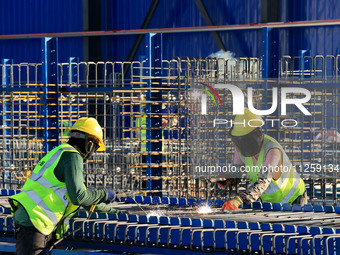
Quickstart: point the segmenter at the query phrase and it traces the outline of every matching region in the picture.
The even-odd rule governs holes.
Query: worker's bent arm
[[[265,161],[262,166],[267,166],[267,171],[262,171],[260,170],[259,176],[257,181],[244,192],[241,192],[239,195],[243,201],[244,203],[248,204],[257,201],[260,197],[266,190],[271,182],[272,178],[278,173],[274,173],[273,169],[280,164],[282,156],[282,154],[280,150],[276,148],[270,150],[269,151],[266,156]]]
[[[59,162],[57,171],[60,167],[63,171],[63,176],[61,176],[61,180],[62,178],[66,184],[67,189],[70,200],[73,204],[85,207],[85,206],[89,206],[101,203],[106,201],[108,195],[106,189],[90,190],[85,190],[83,183],[83,161],[81,157],[78,153],[63,153],[62,157]]]
[[[120,211],[116,209],[110,207],[103,203],[101,203],[97,205],[95,209],[95,212],[110,213],[119,213]],[[84,210],[85,208],[88,212],[90,210],[91,206],[84,206]]]

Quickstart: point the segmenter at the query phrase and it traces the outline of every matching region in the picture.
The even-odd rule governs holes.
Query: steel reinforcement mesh
[[[103,128],[106,151],[96,153],[84,167],[85,184],[90,188],[109,187],[115,189],[130,190],[144,194],[160,193],[167,196],[209,198],[224,198],[250,185],[246,178],[229,190],[220,189],[216,183],[219,173],[216,166],[233,165],[234,147],[228,135],[230,121],[233,117],[233,95],[228,86],[232,85],[242,90],[246,104],[249,96],[249,87],[251,87],[253,104],[256,109],[268,109],[273,101],[273,87],[278,88],[277,101],[281,101],[281,87],[302,87],[310,91],[312,97],[304,106],[313,114],[306,116],[294,106],[287,104],[287,114],[283,116],[280,107],[272,114],[266,117],[265,132],[274,137],[279,141],[306,182],[312,203],[339,203],[340,188],[338,170],[340,137],[339,131],[339,90],[337,86],[335,73],[330,80],[327,66],[319,67],[317,58],[311,70],[295,70],[294,61],[282,60],[280,79],[263,81],[260,74],[261,60],[256,58],[222,59],[176,58],[163,62],[162,68],[148,68],[144,62],[123,63],[117,62],[59,63],[59,88],[53,92],[55,84],[41,84],[41,64],[2,65],[1,122],[1,161],[0,170],[2,177],[2,188],[19,188],[23,185],[25,172],[32,171],[39,160],[45,153],[43,144],[51,140],[43,133],[58,132],[59,143],[67,142],[67,131],[79,117],[88,116],[96,117]],[[58,99],[58,128],[50,126],[44,108],[52,106],[48,99],[56,94]],[[161,181],[160,188],[150,189],[147,184],[151,181]],[[299,124],[293,127],[287,119],[294,119]],[[298,98],[302,95],[297,93],[289,96]],[[46,87],[51,91],[47,95],[43,92]],[[6,82],[5,74],[9,76]]]

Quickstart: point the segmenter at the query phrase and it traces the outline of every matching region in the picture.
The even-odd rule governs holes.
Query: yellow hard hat
[[[248,134],[258,127],[261,127],[264,123],[261,117],[262,116],[257,115],[253,113],[247,108],[245,108],[244,115],[236,115],[235,120],[234,118],[233,126],[231,131],[231,135],[234,136],[243,136]]]
[[[69,132],[74,131],[80,131],[97,138],[99,147],[97,151],[103,151],[105,150],[105,146],[103,142],[103,132],[101,127],[96,119],[91,117],[82,117],[76,121],[69,131]]]

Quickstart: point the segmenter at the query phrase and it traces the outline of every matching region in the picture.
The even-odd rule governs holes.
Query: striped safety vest
[[[10,197],[10,202],[14,212],[19,202],[24,207],[31,221],[35,228],[45,235],[50,235],[56,228],[57,238],[61,238],[65,229],[63,222],[66,217],[70,217],[80,208],[70,202],[65,183],[58,180],[54,173],[54,171],[64,151],[79,152],[68,144],[65,143],[55,148],[42,158],[34,169],[29,179],[25,183],[20,193]]]
[[[247,171],[247,174],[250,181],[254,183],[258,180],[259,172],[265,160],[265,158],[269,150],[274,148],[278,148],[281,152],[283,156],[282,165],[282,169],[281,176],[276,180],[272,179],[270,184],[265,192],[261,196],[261,200],[266,202],[277,203],[292,203],[301,195],[305,192],[305,185],[299,174],[297,173],[285,152],[280,144],[273,138],[264,134],[264,139],[259,155],[256,166],[254,165],[252,157],[244,157],[239,153],[241,159],[247,168],[253,171]]]

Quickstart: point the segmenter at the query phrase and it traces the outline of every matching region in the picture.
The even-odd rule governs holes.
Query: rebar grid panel
[[[298,87],[306,88],[311,94],[311,99],[305,105],[312,115],[306,117],[295,105],[287,105],[287,113],[283,116],[280,106],[272,115],[263,117],[265,123],[263,131],[278,140],[285,150],[293,165],[305,180],[310,199],[313,204],[320,203],[339,204],[340,186],[339,151],[340,135],[338,131],[339,109],[339,90],[336,84],[324,84],[326,88],[320,88],[316,85],[306,85],[301,83]],[[196,82],[197,86],[192,93],[193,103],[191,107],[190,124],[191,149],[190,153],[193,178],[202,178],[208,183],[204,186],[200,186],[199,192],[206,198],[217,197],[228,197],[225,190],[219,190],[209,181],[218,179],[219,175],[225,173],[234,179],[230,169],[233,165],[233,146],[227,134],[231,125],[230,121],[234,119],[232,112],[233,97],[228,88],[220,89],[224,85],[210,83],[210,87],[215,89],[224,105],[219,104],[216,96],[209,96],[209,91],[205,90],[203,82]],[[272,81],[272,85],[264,82],[250,83],[243,82],[242,86],[236,83],[228,83],[229,85],[233,84],[239,87],[253,87],[252,94],[253,104],[256,109],[269,109],[273,101],[273,87],[279,88],[284,87],[293,87],[298,85],[287,82],[276,82]],[[241,190],[247,187],[247,178],[234,188]],[[289,98],[301,98],[301,93],[291,93]],[[249,90],[243,89],[246,103]],[[279,91],[276,96],[280,100],[281,95]],[[203,114],[202,105],[207,107]]]
[[[115,189],[131,190],[145,194],[154,192],[169,196],[207,198],[226,198],[238,191],[246,188],[249,184],[245,179],[234,189],[220,190],[212,179],[217,175],[194,171],[197,165],[211,166],[232,164],[233,154],[233,146],[227,134],[230,124],[211,127],[215,118],[229,120],[233,119],[232,110],[232,96],[229,90],[220,87],[229,83],[242,89],[247,103],[247,87],[252,86],[254,107],[258,109],[267,109],[272,100],[272,91],[270,83],[261,81],[261,59],[229,59],[175,58],[168,61],[163,61],[163,68],[153,68],[163,74],[158,76],[150,76],[146,62],[97,62],[63,63],[59,64],[60,83],[59,100],[60,110],[59,114],[60,142],[67,142],[67,130],[79,117],[90,116],[97,118],[104,131],[104,140],[107,150],[94,156],[84,167],[85,181],[88,187],[109,187]],[[328,139],[329,130],[338,130],[339,92],[335,85],[326,84],[324,79],[322,88],[306,85],[300,80],[296,86],[304,86],[311,91],[312,97],[307,106],[312,115],[305,117],[297,109],[289,108],[286,118],[298,119],[299,126],[294,128],[285,128],[276,124],[272,127],[265,126],[265,131],[277,139],[284,147],[294,165],[302,172],[305,164],[327,165],[320,173],[309,173],[304,176],[313,202],[329,202],[338,203],[339,185],[335,170],[331,175],[329,164],[338,165],[338,140],[333,141]],[[44,154],[42,147],[44,130],[41,125],[42,115],[41,92],[43,88],[40,81],[41,64],[30,64],[25,63],[17,65],[2,65],[2,77],[6,66],[10,68],[10,89],[2,89],[1,109],[3,128],[1,135],[3,147],[1,168],[3,179],[2,186],[8,188],[20,188],[23,182],[14,178],[24,175],[24,170],[32,170],[38,161]],[[161,176],[147,176],[146,170],[151,164],[146,161],[147,155],[161,157],[160,163],[153,163],[152,167],[161,169]],[[151,180],[162,180],[162,190],[146,190],[146,182]],[[205,92],[203,88],[211,93],[216,102],[206,94],[206,113],[202,115],[202,96]],[[156,142],[162,142],[162,151],[142,148]],[[294,85],[289,81],[283,81],[282,78],[272,86],[282,87]],[[280,109],[266,118],[282,120]],[[222,106],[217,97],[206,85],[214,87],[222,102]],[[161,112],[156,113],[149,109],[161,105]],[[151,134],[155,131],[162,135],[156,138],[143,134]],[[151,96],[160,93],[162,97],[155,100]],[[149,121],[152,125],[143,125],[143,118]],[[123,69],[127,64],[129,72],[124,74]],[[163,123],[155,125],[160,118]]]
[[[333,83],[329,83],[320,88],[317,85],[312,88],[305,87],[310,91],[312,96],[307,105],[307,109],[311,112],[311,116],[305,116],[291,108],[291,113],[288,117],[294,118],[301,122],[301,126],[285,130],[279,134],[286,149],[293,163],[302,174],[302,176],[309,188],[309,196],[313,204],[322,203],[339,204],[340,191],[339,146],[340,141],[339,128],[339,107],[340,97],[338,85]]]
[[[339,73],[339,59],[340,55],[325,55],[327,56],[321,55],[310,56],[301,54],[300,56],[282,56],[279,62],[279,75],[281,79],[294,79],[298,78],[303,79],[319,80],[328,79],[338,79]]]
[[[195,79],[202,79],[206,82],[221,82],[235,80],[233,81],[246,80],[256,80],[261,79],[261,75],[262,63],[261,59],[255,58],[239,58],[237,59],[233,58],[229,59],[217,58],[195,58],[184,57],[180,58],[173,58],[172,62],[175,60],[180,63],[180,70],[186,69],[188,77],[195,77]]]
[[[228,84],[224,83],[204,83],[204,79],[192,80],[193,85],[190,92],[191,100],[189,120],[190,130],[190,175],[200,186],[196,188],[194,197],[209,198],[227,198],[234,195],[241,190],[245,190],[249,183],[245,176],[236,171],[232,172],[234,152],[234,147],[228,133],[232,122],[234,118],[233,113],[233,96],[229,89],[225,88],[221,88]],[[225,178],[221,176],[222,173],[235,181],[239,185],[233,185],[227,189],[220,189],[215,181]],[[253,93],[254,105],[258,109],[262,101],[262,94],[264,89],[257,88]],[[236,82],[234,85],[241,88],[247,85],[244,83]],[[247,99],[247,94],[245,89],[241,89],[245,95],[245,102]],[[236,179],[243,178],[241,183]],[[202,105],[205,105],[206,111],[203,110]],[[213,89],[217,92],[214,96]]]
[[[43,116],[42,111],[43,104],[40,102],[44,99],[43,90],[44,85],[38,81],[38,72],[41,72],[41,64],[29,63],[23,63],[19,64],[1,65],[2,88],[1,97],[1,133],[1,174],[2,178],[1,183],[2,187],[17,188],[19,184],[23,182],[24,171],[31,170],[37,163],[44,153],[43,151],[42,120]],[[8,82],[5,81],[5,75],[8,75]],[[46,101],[51,100],[47,97]]]

